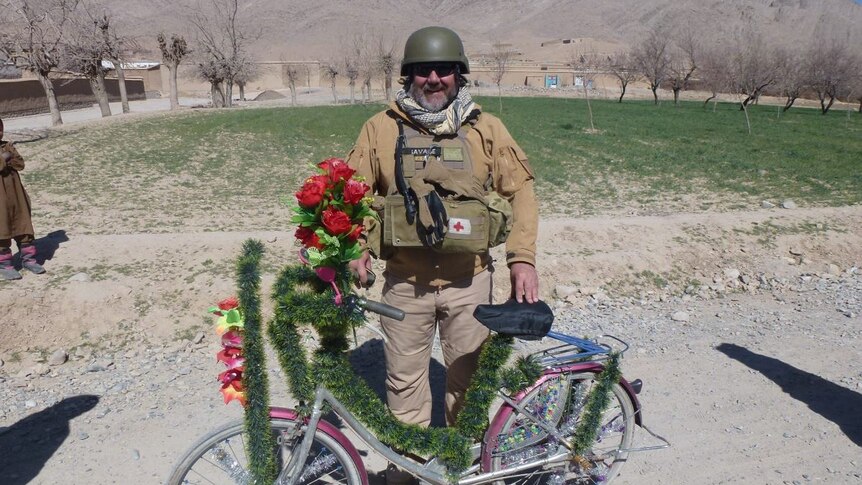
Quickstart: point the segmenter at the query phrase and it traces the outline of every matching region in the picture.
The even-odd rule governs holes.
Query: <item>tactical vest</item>
[[[445,209],[444,236],[441,241],[429,247],[437,252],[448,253],[468,253],[479,254],[505,241],[511,228],[512,220],[511,205],[494,191],[489,191],[491,178],[486,182],[476,180],[473,170],[474,164],[465,136],[471,125],[464,126],[453,136],[435,136],[422,133],[398,120],[400,141],[396,145],[396,167],[401,167],[405,181],[418,192],[434,190],[440,198]],[[416,220],[410,221],[408,203],[396,184],[385,198],[383,233],[383,245],[393,247],[421,247],[427,245],[419,234]]]

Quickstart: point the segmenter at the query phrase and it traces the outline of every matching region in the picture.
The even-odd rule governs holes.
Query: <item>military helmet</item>
[[[409,76],[409,66],[416,63],[437,62],[453,62],[461,65],[461,74],[469,74],[469,64],[460,37],[453,31],[447,28],[433,26],[423,28],[412,33],[406,41],[401,67],[401,76]]]

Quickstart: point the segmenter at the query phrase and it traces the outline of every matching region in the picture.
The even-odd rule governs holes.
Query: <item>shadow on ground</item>
[[[99,397],[92,395],[80,395],[67,398],[52,406],[25,418],[11,426],[0,431],[0,470],[2,470],[2,482],[7,485],[20,485],[27,484],[37,476],[46,463],[70,435],[70,421],[94,408],[99,401]]]
[[[859,413],[862,408],[862,395],[844,387],[833,383],[816,375],[799,369],[774,358],[758,354],[738,345],[723,343],[717,347],[717,350],[759,372],[781,387],[789,396],[805,404],[813,411],[836,424],[847,437],[858,446],[862,446],[862,420]]]
[[[61,243],[70,241],[65,231],[66,230],[58,230],[50,233],[43,237],[36,239],[34,242],[37,251],[36,258],[38,263],[44,265],[45,261],[53,259],[54,255]]]

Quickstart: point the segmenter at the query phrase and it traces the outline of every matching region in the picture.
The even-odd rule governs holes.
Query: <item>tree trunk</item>
[[[100,69],[95,77],[89,78],[91,89],[99,105],[102,117],[109,117],[111,114],[107,93],[105,87],[104,74]]]
[[[212,104],[214,108],[220,108],[224,107],[225,103],[225,99],[224,94],[222,90],[220,82],[211,82],[211,90]]]
[[[679,93],[680,89],[678,88],[673,88],[674,105],[677,106],[679,105]]]
[[[233,95],[233,80],[225,80],[224,85],[224,106],[228,108],[232,107]]]
[[[782,110],[784,112],[788,111],[793,105],[794,104],[796,99],[798,99],[794,96],[788,96],[784,106]]]
[[[365,101],[366,102],[371,102],[371,80],[367,79],[365,82],[366,93],[367,97]]]
[[[297,98],[295,81],[291,79],[289,82],[289,86],[291,95],[291,102],[292,106],[296,106],[297,102]]]
[[[245,92],[244,87],[245,89],[245,83],[243,82],[239,82],[237,83],[239,90],[239,97],[240,101],[246,101],[245,96]]]
[[[122,112],[125,114],[130,112],[129,104],[125,82],[124,71],[120,64],[120,60],[113,60],[114,65],[116,70],[118,81],[119,90],[121,99]]]
[[[654,104],[657,105],[658,103],[658,99],[657,92],[658,86],[652,86],[651,89],[654,96]]]
[[[502,95],[502,92],[500,84],[499,83],[497,84],[498,88],[498,98],[499,102],[500,114],[501,116],[503,112]]]
[[[861,115],[862,113],[862,98],[860,98],[859,101],[859,107],[858,111]]]
[[[391,76],[387,74],[384,79],[384,83],[385,97],[386,101],[390,101],[391,97],[392,87],[392,83]]]
[[[742,104],[742,109],[744,112],[747,125],[748,133],[750,136],[752,133],[751,126],[747,108],[745,103]]]
[[[170,89],[170,109],[175,110],[179,108],[178,95],[177,74],[177,70],[178,64],[171,63],[173,64],[168,64]]]
[[[618,100],[618,103],[622,103],[623,98],[626,92],[626,84],[621,84],[621,94]]]
[[[333,78],[331,82],[331,88],[333,99],[335,104],[338,104],[338,99],[337,95],[335,79]]]
[[[835,99],[835,97],[833,96],[829,96],[829,101],[828,103],[824,105],[824,100],[825,99],[821,98],[821,105],[822,113],[823,115],[828,114],[827,113],[833,104]]]
[[[703,106],[704,110],[705,110],[710,100],[712,100],[717,97],[716,93],[713,93],[712,95],[705,100]]]
[[[355,104],[355,83],[356,82],[352,81],[349,84],[350,100],[350,104]],[[364,89],[364,85],[363,88],[361,89]]]
[[[62,125],[63,123],[59,106],[54,88],[51,80],[47,77],[47,73],[35,72],[45,92],[52,120],[52,126]]]
[[[590,99],[589,92],[587,88],[587,84],[585,81],[584,86],[584,90],[587,103],[588,107],[591,131],[595,133],[595,129],[593,119],[593,112],[592,112]]]

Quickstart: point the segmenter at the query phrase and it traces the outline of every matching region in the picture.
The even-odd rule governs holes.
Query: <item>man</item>
[[[401,69],[404,88],[397,93],[395,102],[366,122],[347,161],[371,188],[372,195],[401,197],[406,186],[397,180],[396,169],[405,172],[408,182],[427,173],[430,161],[439,162],[449,176],[460,177],[467,173],[478,186],[491,187],[511,203],[514,223],[506,244],[506,261],[510,271],[513,297],[520,302],[535,303],[538,299],[538,279],[535,267],[535,245],[538,215],[533,188],[533,173],[523,152],[497,117],[482,112],[464,88],[469,67],[460,38],[450,29],[429,26],[415,32],[407,39]],[[376,256],[387,259],[382,301],[406,311],[404,321],[380,318],[386,338],[387,397],[390,410],[403,422],[428,426],[431,418],[431,398],[428,376],[432,344],[438,325],[447,373],[446,398],[446,420],[453,424],[476,366],[480,347],[490,332],[471,316],[477,304],[491,303],[492,267],[487,249],[477,253],[440,253],[429,247],[411,247],[395,241],[382,247]],[[372,256],[366,251],[361,258],[350,264],[364,284]],[[407,224],[403,219],[384,213],[384,229],[390,224]]]

